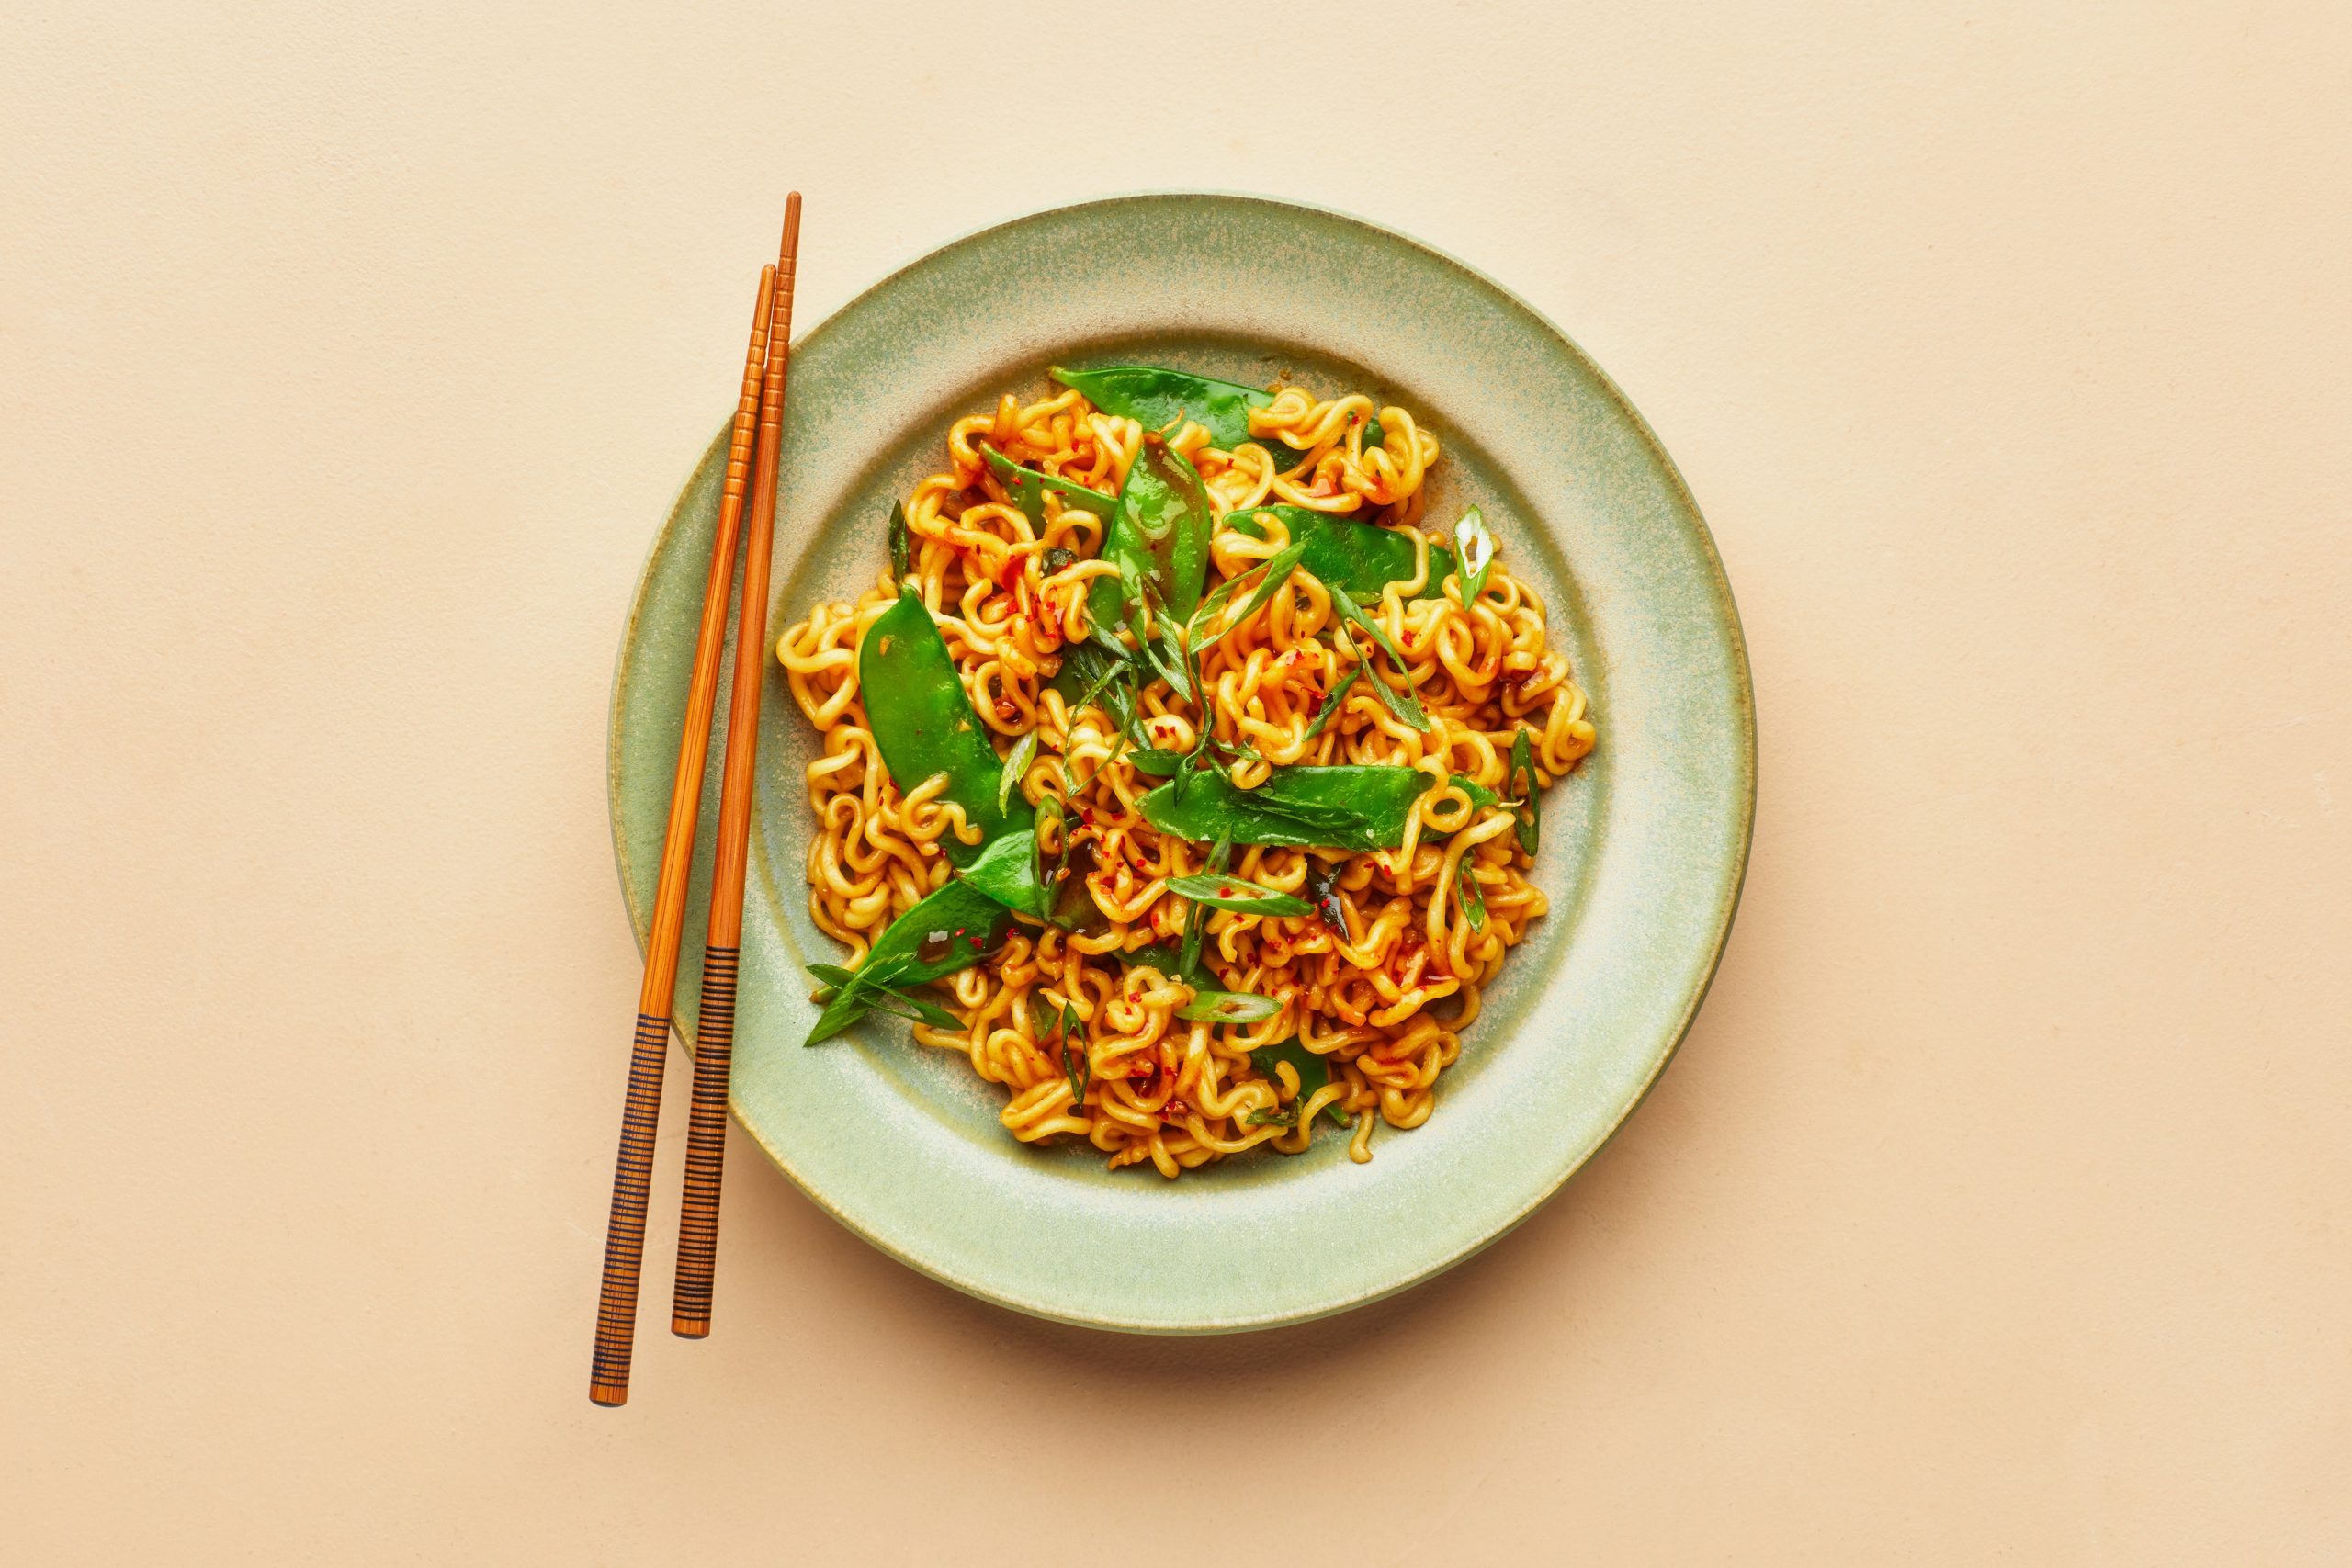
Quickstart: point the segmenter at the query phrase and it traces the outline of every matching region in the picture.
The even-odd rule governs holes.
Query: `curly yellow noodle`
[[[949,427],[946,469],[921,480],[905,501],[912,581],[934,615],[978,715],[1008,743],[1034,731],[1039,750],[1017,786],[1033,804],[1056,796],[1096,862],[1085,889],[1109,927],[1089,934],[1021,923],[994,960],[937,983],[958,1030],[913,1024],[918,1043],[962,1055],[977,1076],[1007,1090],[1002,1124],[1023,1143],[1083,1138],[1117,1168],[1148,1164],[1165,1178],[1261,1146],[1304,1153],[1321,1129],[1367,1161],[1375,1122],[1413,1129],[1435,1111],[1437,1085],[1509,953],[1548,909],[1507,807],[1477,807],[1454,774],[1507,797],[1512,734],[1529,730],[1540,784],[1549,786],[1594,749],[1595,729],[1565,657],[1548,646],[1544,602],[1498,560],[1470,604],[1456,576],[1424,598],[1433,562],[1419,525],[1440,441],[1402,408],[1283,387],[1250,416],[1250,440],[1225,451],[1194,422],[1160,434],[1096,410],[1073,389],[1029,404],[1012,395]],[[1257,755],[1232,769],[1242,788],[1261,785],[1273,765],[1378,763],[1423,769],[1436,786],[1412,807],[1403,845],[1379,853],[1248,847],[1230,869],[1267,887],[1300,892],[1314,863],[1332,872],[1344,925],[1210,910],[1202,960],[1226,988],[1272,998],[1280,1010],[1250,1025],[1214,1025],[1179,1018],[1193,990],[1146,962],[1125,966],[1114,955],[1181,942],[1189,907],[1167,883],[1206,869],[1207,846],[1157,833],[1140,816],[1139,798],[1160,781],[1137,772],[1110,715],[1046,689],[1067,647],[1091,635],[1084,610],[1109,519],[1048,493],[1042,525],[1017,508],[988,466],[984,449],[1111,496],[1147,440],[1162,440],[1194,462],[1221,516],[1282,502],[1401,530],[1418,544],[1415,572],[1363,606],[1407,657],[1401,678],[1384,658],[1365,671],[1319,733],[1308,734],[1328,694],[1356,662],[1327,640],[1336,617],[1329,591],[1306,572],[1246,617],[1240,594],[1219,614],[1223,635],[1201,660],[1204,709],[1157,682],[1145,690],[1139,717],[1157,746],[1189,750],[1203,727]],[[812,919],[861,963],[888,925],[947,879],[946,836],[971,844],[981,836],[935,779],[892,780],[876,749],[858,687],[856,651],[865,630],[896,599],[899,585],[883,573],[855,602],[820,604],[775,645],[794,700],[824,741],[804,775],[817,826],[807,861]],[[1258,537],[1220,524],[1210,547],[1215,576],[1230,580],[1286,547],[1286,531],[1266,513]],[[1250,1054],[1291,1039],[1323,1060],[1329,1080],[1308,1092],[1289,1062],[1262,1074]],[[1430,724],[1425,733],[1398,721],[1366,682],[1410,690]],[[1466,875],[1483,897],[1484,920],[1474,925],[1454,889]],[[1065,1012],[1082,1023],[1082,1063],[1057,1032]],[[1383,439],[1366,446],[1365,421],[1377,414]],[[1077,558],[1048,572],[1057,547]]]

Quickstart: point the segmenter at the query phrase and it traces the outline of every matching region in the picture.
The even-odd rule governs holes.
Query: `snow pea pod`
[[[914,905],[882,932],[862,964],[835,993],[805,1043],[813,1045],[843,1032],[885,998],[884,987],[906,988],[981,963],[1000,948],[1013,924],[1010,910],[962,880],[952,880]]]
[[[1180,795],[1173,783],[1149,791],[1138,804],[1153,828],[1201,842],[1228,835],[1234,843],[1327,848],[1368,852],[1398,848],[1402,844],[1407,818],[1414,802],[1434,786],[1429,775],[1417,769],[1383,765],[1275,767],[1264,784],[1254,790],[1240,790],[1214,773],[1188,780]]]
[[[980,846],[980,852],[961,873],[963,880],[1012,910],[1045,919],[1050,907],[1043,897],[1036,873],[1037,845],[1034,828],[997,836]]]
[[[998,789],[1004,766],[972,706],[945,642],[920,593],[910,586],[868,629],[858,649],[859,680],[871,729],[886,767],[903,793],[943,773],[948,780],[943,798],[962,807],[967,822],[982,829],[980,843],[966,845],[951,831],[939,840],[950,862],[960,867],[974,863],[989,840],[1031,828],[1035,812],[1017,792],[1001,807]]]
[[[1228,515],[1227,525],[1253,538],[1265,538],[1268,531],[1261,519],[1270,514],[1282,523],[1294,545],[1306,545],[1299,564],[1323,582],[1336,584],[1361,600],[1376,600],[1390,582],[1408,581],[1415,571],[1416,541],[1406,533],[1286,504],[1260,507]],[[1442,598],[1442,581],[1457,570],[1453,552],[1439,545],[1429,547],[1428,578],[1415,598]]]
[[[1181,455],[1159,444],[1147,443],[1130,466],[1105,537],[1102,558],[1122,565],[1156,582],[1163,605],[1181,623],[1188,618],[1199,601],[1206,573],[1215,512],[1198,471]],[[1118,578],[1100,577],[1090,587],[1088,610],[1097,628],[1118,627],[1125,618],[1124,592]]]
[[[1080,372],[1053,367],[1052,378],[1076,390],[1106,414],[1135,419],[1148,429],[1169,432],[1182,419],[1190,418],[1208,429],[1213,446],[1230,451],[1245,442],[1257,441],[1270,451],[1280,467],[1289,468],[1303,454],[1279,438],[1252,435],[1249,423],[1249,412],[1272,403],[1272,391],[1157,367],[1120,365]],[[1363,439],[1368,446],[1378,446],[1382,436],[1376,416],[1368,422]]]
[[[993,448],[984,448],[987,462],[1015,504],[1035,524],[1043,528],[1046,522],[1044,498],[1048,491],[1060,495],[1064,506],[1081,509],[1108,524],[1116,502],[1116,498],[1071,481],[1013,463]]]

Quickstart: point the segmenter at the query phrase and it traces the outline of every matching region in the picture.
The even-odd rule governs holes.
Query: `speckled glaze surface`
[[[1732,596],[1698,508],[1657,440],[1609,379],[1548,321],[1493,282],[1427,247],[1355,219],[1258,197],[1180,194],[1117,198],[1038,213],[945,245],[883,281],[805,335],[794,349],[770,617],[776,630],[822,599],[854,597],[883,570],[888,502],[942,462],[946,424],[1009,390],[1041,396],[1047,365],[1148,360],[1260,385],[1286,371],[1317,389],[1361,389],[1409,408],[1441,434],[1446,455],[1432,476],[1431,519],[1481,503],[1510,566],[1546,597],[1553,634],[1592,698],[1599,750],[1547,796],[1538,876],[1552,908],[1507,964],[1423,1128],[1378,1134],[1370,1165],[1351,1164],[1338,1137],[1295,1159],[1261,1152],[1164,1182],[1148,1169],[1105,1172],[1094,1150],[1025,1148],[1001,1128],[1001,1094],[956,1056],[914,1046],[903,1023],[872,1021],[824,1048],[799,1045],[815,1016],[802,964],[842,956],[808,918],[802,869],[812,827],[801,773],[816,744],[776,672],[764,700],[733,1082],[735,1113],[779,1167],[830,1213],[892,1256],[958,1289],[1024,1312],[1106,1328],[1173,1334],[1261,1328],[1335,1313],[1413,1285],[1494,1242],[1554,1193],[1634,1110],[1690,1025],[1726,942],[1747,861],[1756,790],[1753,694]],[[610,742],[610,805],[623,888],[640,943],[647,925],[724,454],[723,425],[661,528],[632,604],[616,677]],[[692,1029],[720,743],[715,740],[676,1006]]]

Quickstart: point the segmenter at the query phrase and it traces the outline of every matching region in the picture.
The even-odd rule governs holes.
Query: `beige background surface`
[[[17,8],[0,75],[0,1126],[1,1517],[16,1562],[2339,1562],[2352,1557],[2352,897],[2351,31],[2343,6],[1403,6],[1357,0],[1310,28],[1258,13],[1029,6],[1009,39],[980,7],[536,11],[204,5]],[[1254,188],[1355,210],[1450,248],[1563,321],[1653,420],[1711,517],[1747,617],[1762,714],[1763,798],[1747,897],[1713,1001],[1652,1101],[1563,1197],[1502,1246],[1412,1296],[1309,1328],[1224,1342],[1131,1342],[1023,1321],[917,1279],[832,1225],[737,1140],[717,1338],[689,1347],[646,1312],[634,1404],[600,1414],[582,1392],[636,967],[606,842],[602,752],[612,650],[650,527],[728,407],[748,288],[788,182],[808,192],[807,321],[931,245],[1018,211],[1133,187]],[[673,1071],[651,1275],[667,1284],[684,1079]]]

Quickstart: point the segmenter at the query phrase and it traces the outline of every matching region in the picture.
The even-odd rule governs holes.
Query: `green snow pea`
[[[1180,795],[1172,783],[1148,792],[1139,805],[1153,828],[1201,842],[1227,835],[1237,844],[1328,848],[1368,852],[1401,847],[1407,818],[1413,803],[1433,787],[1429,775],[1416,769],[1384,765],[1277,766],[1260,788],[1242,791],[1214,773],[1192,778]]]
[[[951,863],[962,868],[977,860],[989,840],[1031,828],[1035,813],[1017,791],[1001,807],[998,791],[1004,766],[971,704],[940,631],[918,591],[909,586],[894,605],[875,621],[861,643],[858,659],[861,694],[882,761],[903,793],[944,772],[949,781],[943,797],[962,807],[967,822],[982,829],[981,843],[966,845],[951,831],[940,842]]]
[[[1000,949],[1013,922],[1009,909],[962,880],[952,880],[913,906],[883,931],[863,963],[838,988],[805,1043],[814,1045],[851,1027],[891,990],[903,989],[980,963]]]
[[[1278,437],[1258,437],[1250,432],[1250,410],[1269,406],[1274,399],[1271,391],[1161,367],[1123,365],[1077,372],[1056,367],[1050,372],[1055,380],[1076,390],[1106,414],[1135,419],[1149,430],[1170,432],[1181,419],[1191,418],[1208,429],[1213,445],[1228,451],[1253,440],[1266,447],[1283,469],[1293,466],[1303,454]],[[1382,434],[1376,416],[1367,423],[1364,437],[1367,446],[1378,446]]]
[[[1181,454],[1148,442],[1130,466],[1105,536],[1102,557],[1155,582],[1166,609],[1180,624],[1188,618],[1199,601],[1206,573],[1215,513],[1205,488],[1196,469]],[[1104,577],[1092,581],[1087,607],[1094,626],[1102,631],[1123,625],[1125,594],[1119,579]]]
[[[1035,524],[1041,527],[1046,524],[1044,497],[1049,491],[1060,496],[1065,506],[1083,509],[1108,525],[1117,499],[1080,484],[1013,463],[993,448],[983,448],[989,465],[1016,505]]]
[[[1034,828],[999,835],[980,846],[980,852],[960,874],[963,880],[1012,910],[1045,919],[1050,910],[1038,881],[1036,836]]]
[[[1416,563],[1416,544],[1406,533],[1284,504],[1258,507],[1227,515],[1227,525],[1253,538],[1264,538],[1268,532],[1259,518],[1270,514],[1283,525],[1293,544],[1306,544],[1299,564],[1323,582],[1337,585],[1361,600],[1376,600],[1389,583],[1411,580]],[[1457,570],[1453,553],[1442,546],[1430,545],[1427,579],[1414,598],[1440,599],[1443,580]]]

